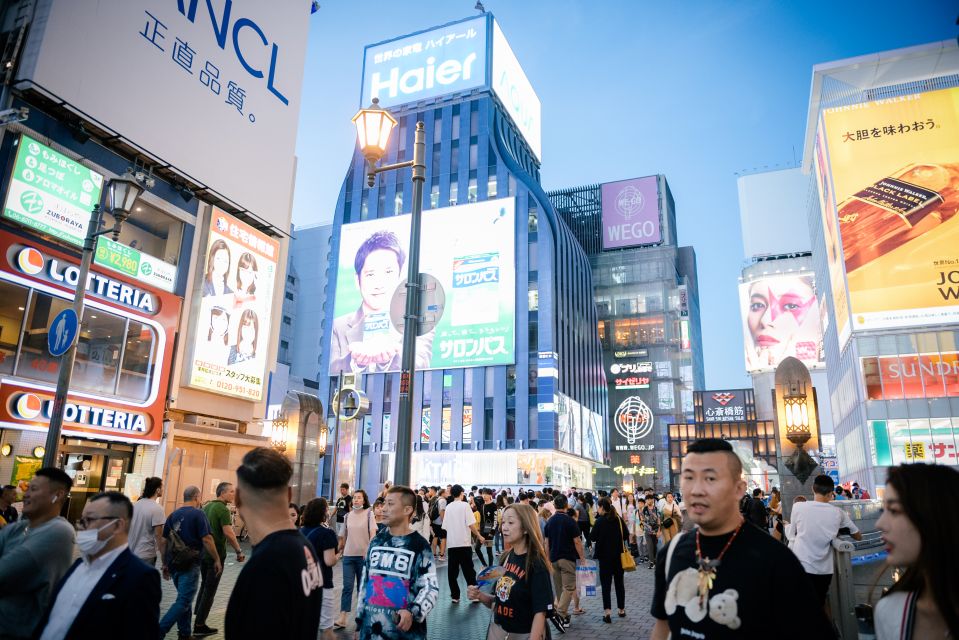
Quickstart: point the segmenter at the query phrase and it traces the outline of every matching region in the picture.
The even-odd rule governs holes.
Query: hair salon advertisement
[[[433,278],[422,293],[421,313],[431,327],[416,339],[416,370],[511,364],[514,360],[515,304],[514,198],[505,198],[423,212],[419,272]],[[343,225],[341,229],[330,356],[330,375],[342,372],[367,373],[400,371],[402,351],[403,283],[406,276],[410,229],[409,214]]]
[[[790,274],[764,277],[753,281],[740,284],[740,303],[743,322],[746,369],[751,373],[775,369],[787,357],[796,357],[809,368],[823,366],[824,360],[820,307],[815,286],[815,277],[811,274]]]
[[[202,266],[202,297],[195,335],[190,377],[190,386],[254,401],[262,400],[269,342],[273,294],[280,246],[278,241],[214,207],[206,252]]]

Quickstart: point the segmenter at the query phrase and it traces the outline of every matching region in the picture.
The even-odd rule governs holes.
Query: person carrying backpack
[[[661,525],[662,515],[656,507],[656,499],[652,496],[648,496],[645,501],[645,505],[642,509],[641,514],[641,520],[643,527],[643,533],[648,555],[648,569],[654,569],[657,555],[657,542],[661,532]]]

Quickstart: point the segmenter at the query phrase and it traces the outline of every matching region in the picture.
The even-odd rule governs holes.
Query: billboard
[[[275,226],[286,230],[291,208],[295,145],[309,21],[308,3],[290,1],[266,3],[254,0],[220,2],[133,0],[47,0],[31,25],[30,33],[15,80],[19,88],[33,87],[120,137],[164,165],[172,165],[179,172]],[[127,78],[133,69],[140,81],[124,83],[119,100],[117,78]]]
[[[605,184],[601,185],[603,249],[612,249],[659,243],[662,239],[657,176],[646,177]]]
[[[823,110],[819,134],[825,142],[825,161],[819,175],[821,192],[827,197],[824,210],[827,245],[837,244],[828,258],[845,271],[852,329],[861,330],[912,327],[959,321],[959,259],[954,248],[959,245],[959,188],[959,87],[892,98]],[[837,318],[841,336],[843,332],[842,318]],[[836,298],[839,279],[832,285]]]
[[[420,273],[435,278],[435,289],[425,292],[425,311],[435,323],[432,329],[416,339],[416,370],[512,364],[514,360],[515,314],[515,199],[505,198],[423,212],[420,260]],[[368,373],[399,371],[402,352],[402,314],[405,286],[400,286],[405,276],[410,233],[410,215],[401,215],[341,226],[330,357],[330,375],[341,372]],[[390,307],[400,310],[395,324]]]
[[[498,24],[493,20],[492,57],[492,89],[505,106],[507,112],[530,147],[537,159],[542,159],[541,110],[541,102],[518,61]]]
[[[483,15],[478,17],[366,47],[364,53],[361,101],[361,107],[369,106],[373,98],[378,98],[380,106],[384,108],[434,98],[445,94],[463,92],[487,85],[487,17]]]
[[[206,252],[198,270],[202,277],[202,295],[197,325],[194,333],[189,385],[221,394],[254,401],[262,399],[271,330],[273,296],[280,246],[278,241],[218,209],[213,207]]]
[[[860,358],[868,399],[876,400],[959,397],[959,352],[952,352],[868,357]]]
[[[708,424],[734,422],[743,422],[750,418],[754,419],[753,412],[749,411],[750,400],[747,396],[748,390],[738,389],[731,390],[705,391],[696,393],[701,393],[703,413],[702,421]]]
[[[784,358],[792,356],[800,360],[808,367],[818,367],[824,364],[822,329],[820,321],[820,306],[817,296],[814,274],[797,274],[762,277],[739,285],[740,306],[743,323],[746,368],[749,373],[774,370]]]

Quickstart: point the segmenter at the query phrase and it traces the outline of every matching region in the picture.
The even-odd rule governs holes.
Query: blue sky
[[[743,259],[735,172],[789,167],[801,156],[813,64],[957,37],[955,4],[942,1],[886,2],[659,2],[580,0],[488,0],[483,3],[494,14],[543,104],[543,187],[553,189],[659,173],[665,174],[675,199],[680,244],[693,246],[697,251],[707,385],[710,389],[751,386],[743,364],[737,285]],[[363,45],[473,15],[474,0],[393,1],[379,0],[321,0],[322,8],[312,17],[297,146],[298,163],[293,219],[298,226],[329,222],[352,152],[356,135],[350,120],[358,107]]]

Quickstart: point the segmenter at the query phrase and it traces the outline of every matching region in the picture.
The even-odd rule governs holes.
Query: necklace
[[[696,534],[696,556],[698,568],[698,587],[697,591],[701,608],[705,607],[708,596],[716,577],[716,571],[723,557],[741,530],[744,524],[744,520],[741,520],[738,526],[717,557],[713,560],[703,557],[700,544],[700,531],[697,527]]]

